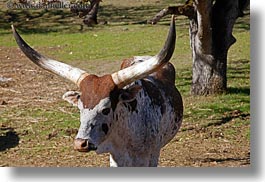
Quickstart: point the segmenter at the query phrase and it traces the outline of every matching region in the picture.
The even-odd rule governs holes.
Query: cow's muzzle
[[[88,141],[89,140],[83,139],[78,139],[80,138],[76,139],[75,138],[74,145],[74,149],[80,152],[88,152],[93,150],[97,150],[97,147],[93,144]]]

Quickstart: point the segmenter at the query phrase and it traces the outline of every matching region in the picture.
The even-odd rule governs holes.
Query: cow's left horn
[[[166,42],[165,42],[164,46],[158,54],[154,56],[147,60],[132,66],[126,68],[114,73],[111,75],[114,82],[119,88],[121,88],[131,83],[136,80],[141,79],[156,71],[158,69],[165,65],[170,59],[173,54],[175,47],[176,38],[175,21],[174,16],[173,14],[171,21],[170,27]]]
[[[40,67],[51,72],[70,80],[79,86],[81,81],[83,80],[83,78],[90,74],[86,73],[88,72],[82,70],[78,68],[73,67],[64,63],[54,60],[48,58],[42,55],[29,46],[21,37],[17,32],[13,25],[11,25],[13,33],[14,36],[16,41],[20,48],[29,59],[34,63]]]

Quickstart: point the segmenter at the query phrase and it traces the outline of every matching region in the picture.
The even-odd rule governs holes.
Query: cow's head
[[[106,138],[111,131],[113,126],[114,113],[118,104],[125,102],[129,102],[133,100],[138,92],[142,88],[139,86],[133,86],[126,89],[118,88],[116,84],[113,81],[111,76],[107,75],[100,77],[93,75],[88,75],[80,84],[80,92],[71,91],[67,92],[63,95],[63,99],[67,100],[70,103],[78,107],[80,111],[80,127],[74,143],[74,148],[80,151],[86,151],[95,150]]]
[[[175,30],[175,21],[173,16],[172,18],[170,28],[167,39],[164,46],[158,54],[143,62],[139,63],[118,71],[112,74],[108,74],[100,77],[88,73],[82,70],[58,61],[53,60],[43,56],[33,49],[22,39],[13,26],[12,27],[14,36],[20,48],[30,60],[42,68],[72,81],[79,86],[81,92],[70,91],[64,94],[63,98],[80,109],[80,127],[74,143],[74,148],[80,151],[85,151],[96,150],[112,131],[115,110],[117,106],[121,105],[122,102],[129,102],[134,99],[141,88],[140,86],[131,86],[124,89],[125,86],[137,80],[145,77],[151,73],[157,70],[169,61],[174,51],[176,35]]]

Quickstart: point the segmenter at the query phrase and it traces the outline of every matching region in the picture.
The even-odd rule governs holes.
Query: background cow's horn
[[[61,62],[47,58],[36,51],[29,46],[21,37],[17,32],[13,25],[11,25],[13,33],[14,36],[16,41],[20,48],[29,59],[40,67],[51,72],[70,80],[75,83],[79,86],[84,77],[85,77],[89,74],[84,71],[78,68],[76,68]]]
[[[128,67],[124,69],[114,73],[111,75],[114,82],[119,88],[121,88],[136,80],[141,79],[147,76],[151,73],[154,72],[168,62],[173,54],[175,47],[176,37],[175,20],[174,16],[172,16],[171,23],[167,39],[164,45],[164,46],[158,54],[147,60],[143,62],[137,64],[133,66]]]

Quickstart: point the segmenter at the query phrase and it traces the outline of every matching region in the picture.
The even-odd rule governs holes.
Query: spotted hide
[[[111,166],[157,166],[160,152],[160,149],[168,143],[176,134],[181,124],[183,113],[183,105],[181,97],[178,91],[174,85],[175,79],[175,69],[171,63],[168,63],[158,71],[143,79],[136,81],[125,88],[130,89],[131,87],[140,86],[141,90],[137,93],[136,97],[128,102],[124,102],[118,103],[114,111],[113,116],[114,121],[112,131],[100,149],[100,152],[111,152]],[[130,62],[133,63],[140,60],[146,60],[145,58],[137,57]]]

